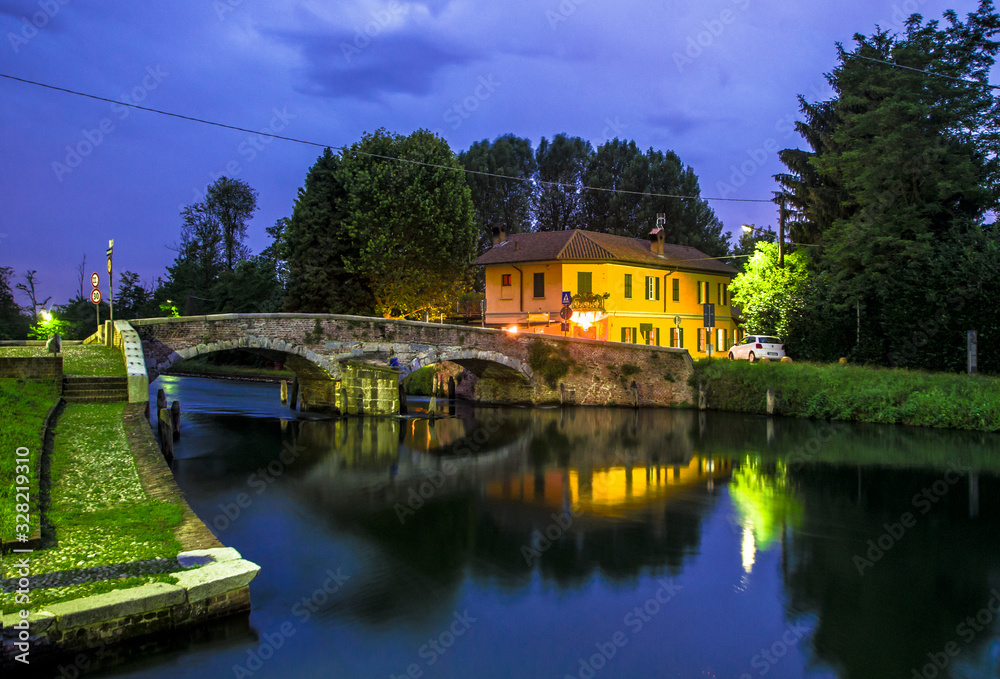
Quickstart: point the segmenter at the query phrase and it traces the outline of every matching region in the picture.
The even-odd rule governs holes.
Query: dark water
[[[1000,452],[996,435],[826,423],[668,410],[492,408],[443,404],[441,420],[296,420],[279,403],[277,386],[162,377],[156,384],[183,405],[183,435],[176,449],[175,475],[194,509],[223,541],[263,568],[251,585],[250,629],[223,639],[199,641],[116,669],[107,676],[202,677],[552,677],[839,677],[1000,677]]]

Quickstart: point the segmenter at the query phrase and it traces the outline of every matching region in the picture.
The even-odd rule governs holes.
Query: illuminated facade
[[[737,328],[731,313],[729,285],[737,270],[693,248],[665,243],[662,229],[653,229],[648,239],[622,237],[578,230],[507,235],[502,229],[495,234],[493,247],[474,262],[485,267],[487,325],[537,333],[685,348],[695,357],[707,356],[709,344],[715,353],[725,351],[737,341]],[[570,292],[572,316],[564,333],[560,316],[563,292]],[[703,304],[707,302],[715,305],[715,328],[704,328]]]

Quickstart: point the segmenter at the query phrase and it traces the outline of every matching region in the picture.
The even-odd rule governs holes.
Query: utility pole
[[[779,267],[784,269],[784,244],[785,228],[787,216],[786,202],[784,196],[782,196],[779,212],[779,232],[778,247]]]

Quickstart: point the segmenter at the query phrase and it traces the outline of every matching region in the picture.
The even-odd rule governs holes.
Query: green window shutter
[[[679,332],[679,346],[680,348],[684,348],[684,329],[680,327]]]
[[[632,298],[632,274],[624,274],[624,296],[627,300]]]
[[[660,280],[658,276],[655,279],[655,299],[658,300],[660,299]]]
[[[705,304],[703,293],[703,289],[704,290],[702,281],[697,281],[698,292],[697,299],[697,304]]]
[[[623,327],[621,329],[621,342],[624,342],[623,343],[627,341],[627,328]]]
[[[592,272],[578,272],[578,278],[577,293],[583,295],[588,295],[592,294]]]
[[[541,273],[534,273],[533,278],[533,284],[534,290],[532,295],[536,298],[545,298],[545,291],[544,272]]]
[[[672,278],[672,296],[674,302],[680,302],[680,297],[679,287],[680,280],[677,278]]]

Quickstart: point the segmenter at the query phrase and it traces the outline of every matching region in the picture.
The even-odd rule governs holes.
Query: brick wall
[[[0,357],[0,378],[8,378],[50,380],[55,380],[61,383],[63,372],[63,357]]]

